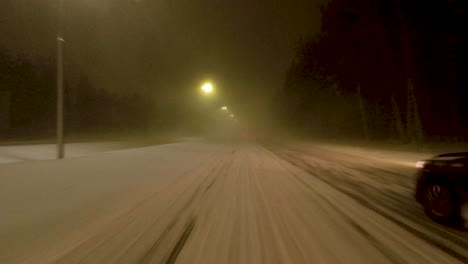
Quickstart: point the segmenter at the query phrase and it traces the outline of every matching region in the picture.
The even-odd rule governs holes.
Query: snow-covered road
[[[4,164],[0,166],[0,263],[242,263],[462,263],[468,261],[468,238],[467,233],[434,224],[427,219],[411,196],[414,183],[414,169],[398,159],[398,153],[373,155],[368,151],[313,144],[293,144],[219,143],[189,142],[111,152],[76,159]]]

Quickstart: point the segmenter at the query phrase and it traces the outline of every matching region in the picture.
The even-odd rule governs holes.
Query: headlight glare
[[[427,161],[417,161],[415,166],[417,167],[415,168],[424,168],[424,167],[427,163]]]

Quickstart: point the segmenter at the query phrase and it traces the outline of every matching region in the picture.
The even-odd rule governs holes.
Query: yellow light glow
[[[213,85],[210,83],[205,83],[201,88],[203,92],[208,94],[213,92]]]
[[[227,110],[227,106],[222,106],[221,109],[223,110]]]

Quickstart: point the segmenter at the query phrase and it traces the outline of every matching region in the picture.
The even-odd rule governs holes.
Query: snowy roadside
[[[315,148],[319,147],[351,156],[358,157],[363,157],[367,159],[388,163],[393,163],[393,165],[408,167],[414,167],[416,161],[427,159],[439,154],[453,152],[459,152],[468,151],[468,144],[460,142],[458,143],[451,142],[441,143],[429,143],[421,145],[409,144],[404,144],[396,142],[369,142],[361,141],[331,140],[309,139],[295,139],[291,138],[283,140],[274,140],[270,143],[279,143],[302,148]]]
[[[56,154],[56,145],[52,144],[41,144],[39,145],[31,145],[9,146],[0,146],[0,163],[7,163],[27,161],[38,160],[45,160],[54,159]],[[68,158],[74,158],[88,155],[103,152],[121,149],[125,148],[125,144],[121,142],[97,142],[93,143],[74,143],[66,145],[66,154]]]
[[[179,142],[186,142],[195,141],[195,138],[182,138],[184,137],[172,138],[153,138],[133,140],[123,141],[113,141],[91,142],[69,143],[65,144],[66,158],[75,158],[113,151],[136,148],[163,144]],[[0,146],[0,164],[29,161],[50,160],[56,158],[56,144],[17,144],[19,145],[4,146]]]

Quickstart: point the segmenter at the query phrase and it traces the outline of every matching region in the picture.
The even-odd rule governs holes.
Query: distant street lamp
[[[58,0],[58,17],[57,38],[56,37],[57,44],[57,159],[64,159],[64,124],[63,115],[64,117],[63,108],[64,108],[63,103],[64,102],[63,97],[64,93],[63,88],[63,55],[64,41],[62,29],[63,9],[63,0]]]
[[[213,85],[210,83],[205,83],[201,88],[203,92],[207,94],[211,94],[212,93],[214,89],[213,90]]]
[[[222,106],[221,109],[225,111],[227,111],[228,107],[227,109],[227,106]]]

